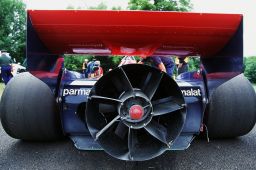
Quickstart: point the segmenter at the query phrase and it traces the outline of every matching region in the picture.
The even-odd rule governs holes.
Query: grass
[[[2,94],[5,87],[4,83],[0,83],[0,98]]]
[[[256,92],[256,84],[252,84],[255,90]]]

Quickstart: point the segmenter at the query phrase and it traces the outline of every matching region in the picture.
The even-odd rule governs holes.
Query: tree
[[[13,57],[18,61],[22,62],[25,56],[25,27],[26,22],[25,16],[26,18],[25,4],[20,0],[1,0],[0,3],[0,50],[7,50],[11,55]]]
[[[189,71],[196,71],[200,69],[200,58],[198,57],[190,57],[189,60],[188,64],[189,66]]]
[[[249,57],[245,58],[244,62],[245,66],[244,73],[245,75],[252,83],[256,83],[256,56],[254,57]]]
[[[93,56],[87,55],[65,55],[65,59],[64,57],[65,62],[64,65],[65,63],[65,68],[67,68],[69,70],[81,72],[82,70],[82,65],[84,61],[84,59],[88,59],[90,61],[92,60]]]
[[[192,9],[192,5],[190,1],[191,0],[130,0],[128,4],[128,9],[133,10],[145,10],[162,11],[189,11]]]
[[[92,9],[103,10],[107,9],[107,5],[103,2],[99,3],[101,4],[97,4],[99,5],[94,7],[89,7],[89,9]]]
[[[122,10],[121,6],[114,6],[110,9],[113,10]]]

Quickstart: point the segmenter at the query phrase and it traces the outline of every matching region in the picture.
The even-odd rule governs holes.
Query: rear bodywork
[[[179,76],[176,81],[181,90],[187,105],[187,113],[186,120],[180,135],[169,149],[172,150],[182,150],[188,148],[194,137],[200,133],[200,130],[204,123],[204,117],[207,116],[207,105],[209,97],[214,89],[223,83],[236,76],[242,73],[243,65],[243,19],[242,15],[236,14],[214,14],[138,11],[91,11],[69,10],[51,11],[29,10],[27,16],[27,70],[35,76],[42,80],[51,88],[59,105],[63,132],[73,140],[76,147],[82,150],[92,150],[101,149],[97,142],[94,141],[87,128],[85,121],[84,110],[86,109],[87,97],[97,80],[84,79],[63,67],[63,54],[91,54],[104,57],[110,55],[137,55],[142,57],[155,56],[166,56],[175,55],[180,57],[193,56],[200,56],[201,60],[201,72],[193,72],[185,73]]]

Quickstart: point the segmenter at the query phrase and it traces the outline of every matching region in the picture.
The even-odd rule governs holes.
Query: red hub
[[[134,105],[130,108],[129,112],[130,118],[134,120],[138,120],[142,118],[144,114],[144,109],[139,105]]]

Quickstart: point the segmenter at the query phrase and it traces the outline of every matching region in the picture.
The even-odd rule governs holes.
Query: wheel
[[[206,123],[208,128],[210,138],[229,138],[241,136],[246,134],[251,131],[255,124],[256,120],[256,95],[254,90],[250,82],[245,78],[243,74],[241,74],[219,86],[212,94],[210,98],[209,107],[208,118]]]
[[[29,73],[25,72],[18,75],[9,81],[2,95],[0,107],[0,114],[2,125],[4,129],[11,137],[24,140],[35,141],[50,141],[58,139],[62,136],[59,114],[53,93],[47,85]]]

